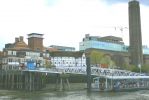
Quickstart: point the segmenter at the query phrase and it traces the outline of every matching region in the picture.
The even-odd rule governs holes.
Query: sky
[[[79,51],[79,41],[80,43],[86,34],[90,34],[92,36],[105,36],[109,35],[122,37],[126,45],[129,45],[128,22],[128,2],[129,0],[0,0],[0,51],[4,47],[6,43],[12,43],[15,41],[15,37],[24,36],[25,43],[27,43],[27,34],[33,33],[37,33],[44,34],[44,38],[43,42],[46,47],[53,45],[67,46],[74,47]],[[149,23],[149,0],[140,0],[141,20],[143,45],[147,45],[149,48],[149,43],[148,39],[149,35],[148,29]],[[119,30],[123,27],[123,31]],[[116,26],[116,31],[115,29]]]

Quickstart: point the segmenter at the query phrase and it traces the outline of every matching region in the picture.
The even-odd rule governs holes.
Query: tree
[[[141,71],[147,73],[149,73],[149,65],[144,64],[146,65],[141,66]]]
[[[134,72],[140,72],[140,70],[137,66],[133,65],[128,65],[127,67],[126,65],[126,70],[128,70]]]
[[[51,64],[49,60],[46,59],[45,62],[44,66],[47,68],[49,68]]]
[[[90,54],[90,60],[92,61],[90,61],[92,65],[96,65],[100,64],[100,62],[104,54],[105,53],[95,50],[93,50]]]
[[[108,55],[104,55],[101,60],[100,63],[100,64],[104,64],[108,66],[106,67],[114,68],[115,66],[115,62],[110,59],[112,58]]]
[[[54,66],[50,60],[46,60],[45,63],[44,67],[45,66],[47,68],[51,68],[56,67],[55,64]]]

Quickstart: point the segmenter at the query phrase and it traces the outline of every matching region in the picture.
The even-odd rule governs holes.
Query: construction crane
[[[115,30],[117,30],[117,29],[121,31],[122,34],[124,30],[129,28],[127,27],[117,26],[119,27],[115,27]]]

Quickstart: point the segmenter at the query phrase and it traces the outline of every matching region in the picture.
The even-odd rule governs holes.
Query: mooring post
[[[87,56],[86,58],[86,62],[87,68],[86,67],[87,77],[87,92],[91,92],[91,72],[90,61],[90,57]]]
[[[60,89],[59,87],[60,90],[58,91],[62,91],[63,89],[63,80],[61,76],[60,79]]]
[[[29,72],[29,91],[32,91],[32,80],[33,82],[32,77],[32,72]]]
[[[66,82],[68,87],[68,90],[70,90],[70,86],[68,78],[66,78]]]
[[[56,79],[55,90],[59,89],[58,88],[58,77],[59,79],[58,74],[56,74]]]
[[[14,89],[15,84],[14,80],[15,74],[14,76],[14,72],[12,72],[11,85],[12,83],[11,88],[12,89]]]

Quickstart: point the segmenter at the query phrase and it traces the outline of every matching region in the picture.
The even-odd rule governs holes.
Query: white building
[[[66,51],[68,52],[64,51],[54,51],[56,52],[52,52],[50,53],[52,65],[56,66],[57,67],[86,67],[86,57],[84,52],[78,52],[80,51],[76,52],[70,52]]]

